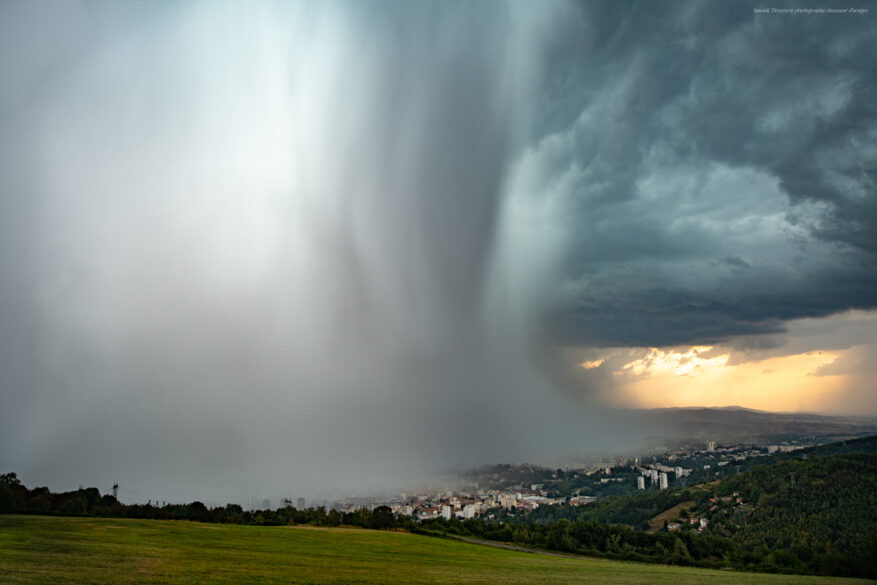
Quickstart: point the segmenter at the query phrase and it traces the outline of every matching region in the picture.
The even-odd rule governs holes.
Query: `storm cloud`
[[[754,13],[752,5],[553,3],[537,7],[519,3],[9,3],[0,6],[0,441],[0,468],[18,471],[28,484],[122,483],[123,498],[212,499],[341,493],[415,481],[451,465],[562,456],[613,444],[610,421],[558,389],[557,347],[656,346],[722,339],[776,339],[788,320],[874,306],[877,297],[874,174],[877,161],[873,14],[793,17]]]
[[[527,152],[523,165],[531,165],[535,191],[554,194],[557,216],[564,218],[563,293],[552,327],[568,343],[590,345],[664,345],[715,341],[729,336],[778,332],[786,320],[875,306],[877,201],[874,182],[877,169],[877,75],[866,56],[875,51],[875,26],[872,14],[786,15],[753,13],[758,4],[692,5],[636,5],[587,5],[583,35],[595,40],[565,66],[564,86],[576,87],[577,100],[556,100],[568,120]]]

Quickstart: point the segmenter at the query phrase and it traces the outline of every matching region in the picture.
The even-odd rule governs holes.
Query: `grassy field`
[[[678,517],[682,510],[687,510],[693,507],[697,503],[693,500],[689,500],[676,505],[649,520],[650,529],[647,531],[650,533],[655,533],[663,528],[665,520],[666,522]]]
[[[539,555],[410,534],[338,528],[264,527],[161,521],[0,515],[0,582],[38,584],[123,584],[127,583],[182,584],[225,583],[229,584],[308,583],[380,584],[393,583],[434,584],[625,584],[670,583],[674,585],[697,584],[849,584],[865,582],[845,579],[740,573]]]

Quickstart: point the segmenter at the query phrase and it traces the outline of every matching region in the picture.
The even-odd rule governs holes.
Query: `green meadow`
[[[740,573],[544,555],[405,533],[340,528],[272,527],[206,524],[183,521],[171,521],[0,515],[0,581],[4,584],[219,584],[341,583],[348,584],[527,584],[628,584],[665,583],[676,585],[695,584],[843,584],[866,583],[849,579]]]

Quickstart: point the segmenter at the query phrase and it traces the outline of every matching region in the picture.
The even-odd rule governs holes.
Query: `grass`
[[[0,515],[0,584],[170,584],[335,584],[449,584],[521,584],[525,583],[627,585],[652,583],[695,584],[852,584],[858,581],[847,579],[754,574],[539,555],[405,533],[336,528],[235,526],[168,521]]]
[[[687,510],[693,507],[697,503],[693,500],[689,500],[676,505],[661,513],[649,520],[650,529],[647,531],[650,533],[654,533],[663,528],[665,521],[670,521],[678,517],[683,510]]]

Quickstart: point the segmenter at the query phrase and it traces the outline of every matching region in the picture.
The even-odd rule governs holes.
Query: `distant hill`
[[[817,453],[806,458],[782,462],[775,465],[755,468],[740,475],[723,480],[713,487],[712,495],[707,492],[700,495],[697,505],[688,514],[708,518],[710,534],[728,537],[746,551],[765,548],[771,551],[771,562],[782,568],[820,571],[828,574],[877,576],[877,455],[857,453],[824,456]]]
[[[818,455],[825,456],[830,455],[859,453],[877,455],[877,435],[853,439],[840,441],[828,444],[811,447],[801,450],[794,458],[801,458],[802,455]],[[785,454],[778,454],[780,458]]]
[[[670,408],[626,411],[625,415],[633,423],[652,430],[656,436],[684,440],[688,439],[715,440],[720,443],[772,443],[808,437],[833,441],[864,436],[877,433],[877,418],[823,415],[807,413],[775,413],[736,407],[718,408]]]

